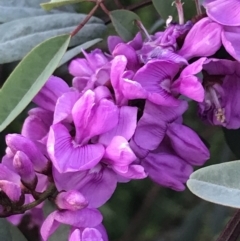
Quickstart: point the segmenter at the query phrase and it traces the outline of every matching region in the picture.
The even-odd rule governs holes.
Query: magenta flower
[[[42,108],[50,111],[54,111],[57,99],[64,93],[68,91],[69,91],[69,87],[65,81],[64,81],[60,78],[55,76],[51,76],[49,79],[37,95],[34,97],[33,102],[37,104],[38,106]]]
[[[73,226],[77,228],[93,228],[99,225],[102,221],[102,216],[98,210],[94,209],[85,208],[80,210],[76,211],[61,210],[52,212],[45,220],[42,225],[40,232],[42,237],[44,241],[47,241],[50,235],[54,233],[60,225],[61,223]]]
[[[73,78],[73,87],[74,87],[80,91],[89,89],[93,89],[98,86],[100,85],[104,85],[109,79],[110,67],[109,58],[104,55],[101,50],[97,49],[88,54],[84,51],[83,51],[85,58],[78,58],[72,61],[71,62],[69,66],[69,72],[76,78]]]
[[[96,165],[100,161],[104,154],[104,146],[98,143],[92,143],[91,139],[113,128],[117,124],[118,118],[118,109],[112,101],[105,98],[98,99],[99,96],[94,92],[88,89],[76,102],[71,111],[72,118],[74,125],[75,135],[72,137],[69,129],[62,123],[58,123],[51,126],[49,134],[47,146],[49,154],[55,167],[60,172],[77,171],[90,169]],[[63,112],[67,109],[63,109]],[[55,116],[57,115],[55,111]]]
[[[222,25],[231,26],[240,26],[240,4],[239,0],[231,0],[227,1],[221,0],[203,0],[203,5],[206,9],[207,15],[216,22],[217,22]],[[222,14],[225,12],[227,14]]]
[[[69,241],[79,241],[86,240],[103,241],[108,241],[108,239],[105,228],[103,228],[105,227],[101,224],[96,227],[92,228],[72,228],[72,229],[69,236]]]
[[[194,25],[191,29],[187,35],[181,48],[177,53],[188,60],[194,57],[201,57],[210,56],[216,53],[219,48],[220,48],[222,43],[221,42],[222,26],[208,18],[203,18],[195,24]]]
[[[171,86],[173,79],[178,72],[180,67],[179,65],[173,62],[162,60],[154,60],[150,61],[144,66],[137,71],[135,75],[131,74],[130,72],[125,70],[127,63],[127,59],[123,56],[116,56],[112,62],[111,77],[111,81],[115,91],[116,99],[117,103],[121,104],[121,105],[125,104],[127,100],[140,99],[146,99],[156,104],[168,106],[177,105],[179,104],[179,100],[172,96],[171,91]]]

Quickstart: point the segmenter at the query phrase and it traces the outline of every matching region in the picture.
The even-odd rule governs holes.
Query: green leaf
[[[240,161],[233,161],[231,162],[223,163],[205,167],[196,171],[191,175],[189,181],[188,179],[187,185],[191,192],[203,199],[214,203],[236,208],[240,208]]]
[[[61,35],[70,33],[86,18],[86,14],[68,13],[58,13],[46,15],[24,18],[8,22],[0,25],[0,64],[7,63],[20,60],[33,48],[37,45],[46,40],[53,37]],[[90,40],[100,37],[106,28],[106,27],[101,19],[94,17],[92,17],[84,27],[72,38],[69,47],[74,46],[82,44]]]
[[[27,240],[23,235],[18,228],[9,223],[6,219],[2,218],[0,218],[0,240],[3,241],[27,241]]]
[[[40,4],[43,9],[48,11],[54,8],[59,7],[65,5],[78,3],[83,2],[88,0],[51,0],[50,2],[46,3],[44,3]]]
[[[42,87],[58,65],[66,50],[68,46],[70,39],[70,35],[62,35],[47,40],[36,47],[22,60],[9,77],[4,84],[0,92],[0,131],[2,131],[10,122],[14,120],[29,103]]]
[[[171,16],[173,17],[173,21],[177,21],[178,23],[178,15],[176,6],[172,3],[175,1],[169,0],[152,0],[154,6],[157,11],[164,20],[167,20],[169,16]],[[183,6],[185,21],[189,20],[196,15],[196,11],[195,2],[192,0],[189,0],[185,1],[181,1],[184,2]]]
[[[112,23],[115,28],[117,32],[124,41],[130,41],[134,37],[138,30],[134,23],[134,20],[140,20],[139,16],[133,12],[126,10],[115,10],[110,12],[110,16]]]
[[[97,39],[92,40],[85,43],[81,45],[74,48],[73,48],[65,53],[59,65],[57,66],[59,67],[64,64],[70,60],[74,57],[82,52],[82,50],[85,50],[91,47],[102,40],[101,38],[97,38]]]
[[[225,137],[227,143],[231,150],[235,155],[238,158],[240,158],[240,150],[239,146],[240,138],[240,129],[229,129],[223,128],[223,130]]]

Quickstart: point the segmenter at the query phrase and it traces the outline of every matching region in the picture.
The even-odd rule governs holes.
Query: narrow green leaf
[[[44,3],[40,4],[43,9],[48,11],[54,8],[59,7],[65,5],[78,3],[83,2],[88,0],[51,0],[50,2],[46,3]]]
[[[140,20],[139,16],[133,12],[126,10],[115,10],[110,12],[110,17],[115,28],[117,32],[124,41],[129,41],[134,37],[138,30],[134,23],[134,20]]]
[[[164,20],[167,20],[169,16],[171,16],[173,17],[173,21],[178,21],[178,15],[176,6],[172,3],[175,1],[169,0],[152,0],[154,6],[157,11]],[[192,0],[189,0],[185,1],[181,1],[184,2],[183,7],[185,21],[189,20],[196,15],[196,11],[195,2]]]
[[[70,39],[70,35],[61,35],[47,40],[36,47],[23,59],[8,78],[0,91],[0,131],[1,131],[18,116],[21,112],[30,102],[42,87],[58,65],[66,50],[68,46]]]
[[[81,45],[74,48],[73,48],[65,53],[61,61],[58,66],[59,67],[64,64],[70,60],[74,57],[82,52],[82,50],[85,50],[91,47],[101,41],[103,40],[101,38],[97,38],[97,39],[92,40],[85,43]]]
[[[240,161],[233,161],[231,162],[223,163],[205,167],[196,171],[191,175],[189,181],[188,179],[187,185],[191,192],[192,192],[199,197],[203,199],[214,203],[236,208],[240,208]]]

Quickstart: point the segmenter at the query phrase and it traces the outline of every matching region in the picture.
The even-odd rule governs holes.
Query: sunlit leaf
[[[135,20],[140,20],[139,16],[137,15],[133,12],[126,10],[115,10],[110,12],[110,17],[115,28],[117,32],[123,40],[128,41],[129,41],[134,37],[138,30],[135,24],[134,23]]]
[[[70,39],[70,35],[61,35],[47,40],[36,47],[23,59],[8,78],[0,91],[0,131],[2,131],[10,122],[14,120],[29,103],[42,87],[58,65],[66,50],[68,46]]]
[[[47,3],[43,3],[42,2],[41,7],[44,9],[48,11],[54,8],[59,7],[65,5],[78,3],[83,2],[88,0],[51,0],[51,1]]]
[[[167,20],[169,16],[171,16],[173,17],[173,21],[178,21],[178,16],[177,9],[174,3],[174,1],[170,0],[152,0],[153,4],[155,8],[158,12],[162,19]],[[185,19],[185,21],[189,20],[196,15],[196,9],[194,0],[188,0],[186,1],[181,1],[185,4],[183,4],[183,8]]]
[[[210,166],[202,168],[196,171],[191,175],[189,181],[188,179],[187,185],[191,192],[192,192],[199,197],[203,199],[214,203],[236,208],[240,208],[240,161],[233,161],[231,162],[223,163]]]

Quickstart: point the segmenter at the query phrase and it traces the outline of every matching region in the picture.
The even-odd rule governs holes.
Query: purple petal
[[[240,36],[240,27],[224,27],[224,29],[222,33],[222,43],[225,48],[230,55],[237,60],[240,61],[240,48],[239,43],[240,39],[239,34]]]
[[[118,36],[110,36],[107,38],[108,48],[110,53],[112,53],[114,49],[119,43],[123,43],[123,40]]]
[[[81,92],[82,91],[87,87],[90,80],[90,77],[74,77],[72,81],[72,86],[77,89],[77,90]]]
[[[48,161],[41,151],[35,143],[29,139],[18,134],[8,134],[6,137],[6,142],[9,147],[10,147],[14,154],[18,151],[21,151],[25,153],[31,161],[33,163],[35,170],[40,172],[46,169],[48,165]]]
[[[114,166],[127,166],[131,163],[136,160],[136,156],[135,155],[131,149],[128,142],[124,137],[120,136],[115,136],[112,140],[110,144],[106,148],[104,157],[108,159],[109,159],[108,163]]]
[[[112,62],[110,77],[111,83],[115,93],[115,96],[117,104],[125,103],[124,102],[125,100],[121,90],[120,81],[125,70],[127,65],[127,60],[125,56],[121,55],[117,56],[112,60]]]
[[[173,77],[176,75],[179,70],[179,65],[173,62],[162,60],[151,60],[144,66],[140,69],[138,71],[134,77],[133,80],[139,83],[148,93],[148,99],[154,103],[162,105],[166,105],[169,106],[174,105],[178,105],[178,100],[171,96],[170,89]]]
[[[149,153],[149,155],[143,160],[142,164],[144,167],[150,178],[157,183],[163,186],[168,187],[174,190],[179,191],[183,191],[185,188],[184,184],[188,179],[193,170],[193,168],[176,155],[170,153],[159,151],[154,151],[156,152]]]
[[[208,59],[203,66],[203,69],[210,75],[231,75],[238,70],[240,66],[238,62],[225,59],[218,59],[210,58],[212,59]]]
[[[21,179],[24,183],[30,185],[28,186],[33,188],[31,189],[35,189],[36,185],[36,175],[34,171],[33,165],[29,158],[28,157],[24,152],[18,151],[15,155],[13,161],[13,165],[16,171],[21,177]]]
[[[34,97],[33,102],[39,106],[47,110],[54,111],[55,105],[58,98],[64,93],[69,91],[69,87],[65,81],[64,81],[60,78],[55,76],[51,76],[43,87],[38,94]]]
[[[190,164],[199,166],[204,164],[210,157],[210,154],[208,149],[195,132],[191,129],[186,126],[182,125],[183,124],[171,123],[168,128],[167,135],[169,136],[171,144],[176,153],[184,160]]]
[[[240,24],[240,4],[239,0],[233,0],[229,1],[223,0],[212,0],[210,1],[206,1],[204,2],[204,6],[206,9],[207,14],[210,18],[219,23],[223,25],[234,26],[239,26]],[[228,14],[223,14],[223,13],[227,13]]]
[[[73,119],[76,127],[76,139],[77,143],[82,144],[80,143],[85,143],[94,136],[99,135],[110,130],[117,125],[118,119],[118,111],[119,113],[117,106],[113,102],[106,99],[101,99],[96,105],[95,95],[93,91],[87,90],[83,95],[75,104],[72,110]]]
[[[135,143],[134,139],[131,139],[130,144],[131,149],[133,150],[135,154],[138,158],[143,159],[148,155],[149,151],[149,150],[144,149],[140,147]]]
[[[26,137],[35,141],[40,140],[46,136],[53,121],[53,113],[49,111],[45,110],[41,108],[32,108],[28,113],[29,115],[25,120],[23,124],[21,134]]]
[[[201,83],[201,80],[195,76],[194,75],[199,73],[202,71],[203,65],[206,60],[206,58],[200,58],[200,59],[189,65],[182,71],[179,78],[173,83],[172,87],[172,91],[176,93],[179,93],[192,99],[199,102],[202,102],[204,98],[204,89]]]
[[[80,230],[76,228],[77,229],[72,230],[69,236],[68,241],[82,241],[81,232]]]
[[[55,202],[58,207],[58,208],[73,211],[79,210],[85,208],[88,204],[87,200],[85,198],[80,192],[73,190],[66,192],[60,192],[57,196],[55,200]]]
[[[146,150],[152,150],[156,149],[163,139],[165,135],[167,128],[167,123],[171,122],[175,120],[184,113],[187,108],[187,102],[181,101],[179,107],[173,107],[159,106],[152,103],[148,101],[146,101],[143,115],[139,121],[135,132],[134,139],[135,143],[140,147]]]
[[[55,107],[53,124],[55,124],[61,122],[61,121],[72,122],[72,110],[74,105],[79,98],[81,94],[79,92],[75,91],[71,91],[71,92],[64,93],[58,100]]]
[[[56,167],[59,172],[69,172],[81,170],[86,170],[91,168],[97,164],[101,159],[104,153],[104,147],[100,144],[79,145],[73,141],[67,129],[64,125],[60,124],[56,124],[51,127],[48,139],[47,146],[48,152],[50,156],[54,166]]]
[[[66,211],[68,210],[62,211],[55,211],[48,216],[44,222],[42,226],[40,231],[43,239],[45,241],[47,241],[49,236],[54,233],[61,223],[81,228],[94,227],[101,223],[102,221],[102,216],[98,210],[94,209],[90,209],[86,208],[81,210],[75,211]]]
[[[179,55],[182,56],[188,60],[194,57],[199,57],[210,56],[214,54],[221,46],[221,37],[222,27],[208,18],[203,18],[193,26],[187,35],[184,41],[184,43],[182,47],[178,52]]]
[[[20,197],[21,197],[22,191],[19,185],[16,184],[5,180],[0,180],[0,188],[11,200],[15,202],[19,201]]]
[[[101,135],[98,141],[106,146],[109,144],[114,136],[121,136],[128,140],[132,137],[135,131],[137,123],[137,107],[124,106],[120,107],[118,122],[118,124],[111,130]]]
[[[143,166],[139,165],[130,165],[127,172],[126,173],[122,172],[121,172],[118,170],[114,168],[113,168],[119,175],[123,177],[131,180],[134,179],[143,179],[147,177],[147,175],[145,171]]]
[[[95,71],[97,69],[102,67],[109,62],[107,58],[100,49],[95,49],[89,53],[85,52],[84,50],[82,51],[84,55],[88,62],[88,64],[91,68],[91,69]]]
[[[69,73],[74,76],[79,77],[89,77],[94,73],[89,64],[87,60],[82,58],[77,58],[73,60],[72,60],[69,65]]]
[[[47,241],[50,235],[52,235],[57,229],[60,225],[60,223],[55,220],[56,213],[59,211],[54,211],[54,212],[48,215],[48,216],[43,223],[40,230],[41,235],[44,241]]]
[[[141,32],[138,32],[132,40],[127,43],[136,50],[140,50],[141,49],[143,44],[143,40]]]
[[[134,71],[137,71],[138,68],[140,68],[140,64],[139,63],[137,54],[133,47],[130,46],[130,45],[123,43],[119,43],[115,48],[112,54],[114,57],[120,55],[124,55],[127,59],[128,60],[127,64],[127,68]]]
[[[96,229],[94,228],[87,228],[83,230],[82,235],[82,241],[90,241],[88,240],[97,241],[103,241],[101,233]]]
[[[108,168],[104,167],[98,164],[97,166],[90,170],[91,171],[80,172],[61,174],[54,169],[53,175],[58,191],[65,190],[72,190],[72,187],[81,192],[89,203],[88,207],[99,207],[103,205],[111,197],[114,192],[116,188],[117,183],[116,174]]]
[[[16,183],[16,184],[20,185],[21,181],[20,183],[20,176],[15,172],[14,171],[16,170],[12,170],[10,169],[2,163],[0,163],[0,180],[6,180],[10,182]]]
[[[238,110],[239,110],[240,106],[239,100],[240,80],[239,76],[235,75],[230,75],[225,77],[224,81],[222,86],[225,92],[224,101],[226,102],[225,109],[225,114],[226,120],[224,124],[225,127],[231,129],[236,129],[240,128],[240,114]]]

